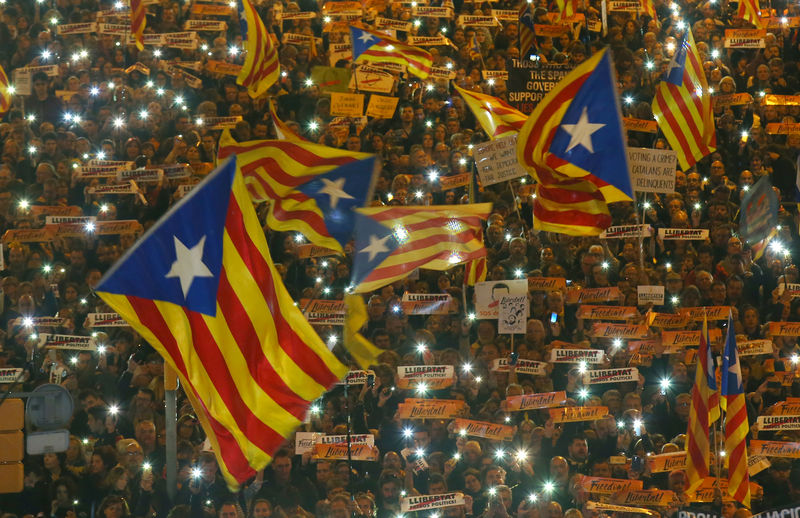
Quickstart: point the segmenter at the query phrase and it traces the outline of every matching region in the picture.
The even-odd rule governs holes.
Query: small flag
[[[760,16],[760,8],[758,0],[739,0],[736,17],[743,19],[749,22],[758,28],[765,28],[765,25]]]
[[[143,35],[146,24],[146,7],[144,4],[144,0],[130,0],[131,30],[131,34],[134,36],[135,44],[138,50],[143,50],[144,46],[143,41]]]
[[[729,495],[746,507],[750,508],[750,490],[746,441],[749,429],[743,382],[736,344],[734,324],[731,314],[728,320],[727,337],[724,350],[721,371],[722,376],[721,385],[721,397],[720,404],[726,411],[725,428],[725,448],[728,459],[728,491]]]
[[[389,62],[407,66],[410,73],[424,79],[429,76],[433,60],[430,53],[420,48],[412,46],[391,38],[381,33],[357,27],[351,26],[351,42],[353,50],[353,62],[360,62],[374,63]]]
[[[470,60],[476,61],[477,60],[482,60],[482,56],[481,49],[478,43],[475,34],[472,37],[471,45],[468,50]]]
[[[537,54],[535,27],[535,22],[533,15],[534,4],[526,1],[521,1],[518,33],[520,57],[523,59],[529,59],[531,55]]]
[[[527,120],[527,116],[501,99],[496,97],[463,89],[454,85],[455,89],[462,97],[488,136],[492,139],[500,138],[508,135],[517,134]]]
[[[279,78],[280,68],[277,50],[272,38],[250,0],[237,0],[238,9],[242,33],[242,39],[245,52],[245,61],[237,78],[237,83],[246,87],[251,97],[255,98],[260,96],[270,88]]]
[[[7,76],[2,66],[0,66],[0,120],[10,108],[11,104],[11,98],[14,93],[14,89],[10,84]]]

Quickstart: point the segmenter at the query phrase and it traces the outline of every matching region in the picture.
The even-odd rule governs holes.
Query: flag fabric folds
[[[347,368],[337,360],[294,304],[271,260],[266,239],[234,159],[228,160],[163,216],[106,274],[95,289],[98,295],[127,321],[176,370],[210,440],[227,484],[233,489],[268,464],[276,451],[304,419],[311,403],[346,374]]]
[[[657,23],[659,23],[659,21],[654,3],[654,0],[641,0],[641,4],[643,13],[648,16]]]
[[[633,194],[622,127],[622,117],[619,108],[610,54],[602,50],[575,68],[545,96],[521,128],[517,144],[517,159],[530,171],[537,181],[534,209],[534,228],[574,235],[596,235],[612,223],[607,204],[611,202],[632,200]]]
[[[144,0],[131,0],[130,3],[131,27],[131,33],[134,38],[136,46],[138,50],[143,50],[144,46],[143,39],[143,35],[146,24],[146,7],[144,4]]]
[[[470,60],[482,60],[482,55],[480,47],[478,43],[475,35],[473,35],[470,44],[471,44],[468,50]]]
[[[8,78],[2,66],[0,66],[0,119],[10,109],[11,103],[11,97],[13,93],[13,89],[10,85]]]
[[[499,98],[485,94],[463,89],[454,85],[455,90],[460,94],[488,136],[492,139],[498,138],[518,133],[527,119],[526,115]]]
[[[535,34],[535,21],[533,15],[534,4],[524,1],[520,5],[520,10],[518,34],[520,58],[524,59],[528,58],[532,55],[537,53]]]
[[[710,449],[709,426],[719,418],[719,396],[716,388],[715,367],[708,340],[708,330],[707,319],[704,319],[698,352],[698,360],[695,377],[695,381],[691,393],[691,402],[685,447],[687,452],[686,469],[689,480],[688,492],[696,490],[709,475],[709,465]]]
[[[356,293],[372,291],[407,276],[416,268],[424,268],[434,270],[446,270],[457,265],[487,256],[482,239],[483,224],[492,208],[490,203],[464,205],[404,207],[398,206],[361,208],[356,210],[355,245],[352,272],[352,285]]]
[[[389,62],[407,66],[410,73],[424,79],[429,76],[433,60],[431,54],[427,51],[391,38],[384,34],[358,27],[352,26],[350,28],[354,62],[361,62],[374,63]]]
[[[367,308],[361,295],[355,295],[351,294],[344,297],[344,301],[346,310],[345,321],[343,332],[343,340],[345,346],[354,360],[364,369],[368,369],[369,367],[378,363],[378,358],[384,351],[374,345],[359,332],[367,322],[368,318]]]
[[[295,133],[284,121],[280,119],[277,113],[274,100],[270,99],[269,103],[270,113],[278,139],[283,140],[308,141],[308,140]]]
[[[352,236],[355,217],[351,208],[364,205],[371,197],[375,174],[375,155],[352,152],[294,140],[262,140],[237,143],[226,130],[220,138],[219,159],[237,154],[237,163],[254,201],[270,201],[267,219],[268,226],[276,230],[301,232],[311,243],[341,252]]]
[[[758,28],[766,28],[760,16],[760,8],[758,0],[739,0],[736,17],[743,19],[749,22]]]
[[[254,98],[259,97],[269,89],[279,78],[280,68],[277,49],[271,37],[250,0],[238,0],[237,3],[242,32],[243,47],[246,52],[245,61],[237,78],[237,83],[247,88],[249,95]]]
[[[577,5],[579,0],[556,0],[556,4],[559,12],[556,20],[565,20],[573,16],[577,13]]]
[[[701,59],[693,38],[691,31],[687,29],[684,39],[676,51],[665,76],[657,86],[652,105],[652,109],[659,127],[673,150],[675,150],[681,168],[685,170],[716,149],[716,138],[712,102]]]
[[[749,428],[743,383],[740,364],[737,349],[732,315],[729,314],[727,335],[721,369],[721,395],[720,404],[725,411],[725,449],[728,460],[728,493],[737,501],[750,508],[750,489],[748,467],[746,439],[749,432]]]
[[[464,284],[470,286],[474,286],[476,283],[485,281],[487,276],[488,270],[486,257],[480,257],[482,258],[474,259],[465,265]]]

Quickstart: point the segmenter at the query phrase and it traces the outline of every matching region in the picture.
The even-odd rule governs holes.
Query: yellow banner
[[[737,94],[717,95],[712,97],[713,104],[717,107],[724,107],[736,105],[745,105],[753,102],[753,97],[748,93],[735,93]]]
[[[626,131],[635,131],[651,133],[658,133],[658,128],[656,120],[650,120],[630,118],[623,118],[623,126]]]
[[[566,304],[588,303],[607,302],[619,302],[621,293],[618,287],[604,287],[602,288],[590,288],[588,289],[574,288],[567,289]]]
[[[549,409],[550,416],[554,423],[564,423],[573,422],[592,421],[601,419],[608,415],[608,408],[603,406],[594,406],[592,407],[573,407],[553,408]]]
[[[206,64],[206,70],[210,72],[225,75],[234,76],[238,76],[243,66],[235,64],[222,61],[214,60],[209,60]]]
[[[645,458],[650,465],[650,470],[655,473],[662,472],[669,472],[675,469],[685,469],[687,455],[685,451],[678,452],[656,455]]]
[[[627,324],[593,323],[590,336],[595,338],[624,339],[637,339],[646,338],[648,333],[648,327],[640,324],[635,324],[631,325]]]
[[[335,116],[350,117],[362,117],[364,109],[364,95],[338,92],[331,92],[331,104],[330,113]]]
[[[533,277],[527,279],[529,291],[557,291],[566,289],[566,279],[559,277]]]
[[[684,315],[689,321],[702,322],[706,318],[711,321],[727,320],[732,310],[730,306],[709,306],[706,307],[681,308],[679,314]]]
[[[612,495],[624,491],[637,491],[643,489],[643,481],[639,480],[620,479],[600,477],[583,477],[581,482],[584,490],[593,494],[601,494]]]
[[[764,441],[766,440],[751,440],[747,455],[761,455],[769,457],[800,458],[800,442]]]
[[[506,411],[523,411],[547,408],[560,406],[566,403],[566,391],[559,391],[557,392],[519,395],[506,398],[503,406]]]
[[[475,436],[498,441],[509,441],[513,440],[514,430],[513,426],[488,422],[465,419],[454,419],[454,430],[461,435]]]
[[[319,460],[348,460],[348,445],[345,443],[336,443],[334,444],[315,444],[313,458]],[[378,458],[378,451],[376,447],[365,444],[354,444],[350,443],[350,459],[362,461],[376,461]]]
[[[366,116],[381,119],[393,119],[395,111],[399,98],[396,97],[383,96],[372,94],[367,107]]]
[[[654,327],[665,329],[676,329],[683,328],[687,325],[687,320],[685,316],[680,314],[675,314],[652,312],[648,312],[648,325]]]
[[[639,317],[640,315],[636,307],[622,306],[583,305],[578,308],[576,316],[578,318],[593,320],[627,320],[633,318]]]
[[[397,417],[401,419],[451,419],[457,417],[463,413],[465,409],[465,402],[460,400],[419,399],[413,398],[408,398],[403,402],[398,405]]]
[[[670,490],[636,490],[632,491],[627,491],[620,493],[614,497],[614,501],[618,504],[629,505],[645,506],[666,507],[672,504],[676,500],[676,496],[674,492]]]
[[[44,242],[49,242],[54,238],[53,228],[41,228],[39,229],[12,229],[8,230],[2,235],[2,243],[20,242],[19,243]]]
[[[768,333],[773,336],[800,336],[800,322],[769,322],[769,328]]]

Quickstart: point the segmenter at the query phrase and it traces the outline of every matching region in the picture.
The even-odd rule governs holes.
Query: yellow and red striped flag
[[[275,230],[301,232],[311,243],[342,252],[344,247],[339,240],[349,241],[352,233],[353,215],[349,209],[354,206],[364,206],[370,196],[374,176],[373,171],[366,168],[350,171],[346,174],[337,174],[340,168],[347,166],[357,167],[359,162],[374,159],[374,155],[348,151],[296,140],[262,140],[237,143],[226,129],[220,138],[218,155],[220,159],[237,154],[237,166],[241,171],[252,198],[256,201],[270,201],[267,217],[267,225]]]
[[[242,28],[243,47],[246,52],[245,61],[237,78],[237,83],[246,87],[250,96],[254,98],[258,97],[268,90],[279,78],[280,68],[277,49],[271,37],[250,0],[238,0],[238,10]]]
[[[723,356],[721,371],[722,376],[720,405],[726,412],[725,427],[725,447],[728,460],[728,493],[737,501],[749,508],[751,499],[749,479],[746,441],[749,429],[743,382],[740,363],[738,356],[732,315],[729,314],[727,336]]]
[[[310,404],[345,375],[348,369],[331,353],[293,302],[270,257],[267,242],[242,177],[233,158],[215,171],[156,223],[102,279],[96,289],[99,296],[117,312],[174,367],[212,445],[226,482],[233,490],[271,461],[271,456],[305,419]]]
[[[612,223],[607,203],[632,199],[632,184],[628,169],[622,125],[610,55],[607,51],[601,51],[582,63],[572,71],[541,100],[521,129],[517,142],[517,160],[528,169],[537,181],[533,212],[534,228],[573,235],[597,235]]]
[[[758,28],[765,28],[765,24],[760,15],[760,8],[758,0],[739,0],[736,17],[741,18],[749,22]]]
[[[463,89],[455,85],[456,90],[460,94],[484,130],[490,138],[494,139],[518,133],[528,118],[525,114],[514,108],[504,101],[496,97]]]
[[[270,99],[269,103],[270,109],[270,114],[279,140],[283,140],[308,141],[308,140],[295,133],[284,121],[280,119],[277,113],[274,100]]]
[[[711,97],[699,53],[691,32],[688,28],[683,41],[676,51],[665,76],[658,85],[652,104],[652,109],[659,127],[673,150],[675,150],[682,170],[686,170],[716,149],[716,137]]]
[[[465,264],[464,285],[473,286],[479,282],[484,282],[486,279],[488,270],[486,257],[480,257],[482,258],[475,259]]]
[[[10,84],[7,76],[2,66],[0,66],[0,120],[10,108],[11,104],[11,98],[14,93],[14,88]]]
[[[706,317],[703,324],[700,340],[695,380],[691,393],[691,402],[685,447],[687,452],[686,469],[689,480],[689,492],[697,489],[705,478],[709,476],[709,462],[710,450],[709,433],[710,425],[720,417],[719,400],[719,394],[716,390],[715,368],[708,340],[708,326]]]
[[[659,22],[656,10],[654,3],[654,0],[641,0],[641,4],[644,14],[648,16],[654,20],[658,23]]]
[[[533,15],[534,6],[532,2],[522,1],[520,5],[518,31],[519,50],[521,59],[527,59],[537,52],[536,44],[535,23]]]
[[[135,44],[138,50],[143,50],[144,46],[143,41],[143,35],[146,24],[146,7],[143,0],[130,0],[131,30],[131,34],[134,36]]]
[[[446,270],[457,265],[487,256],[482,237],[483,224],[491,209],[491,203],[482,204],[408,207],[373,207],[356,209],[355,245],[352,274],[354,292],[359,293],[372,291],[405,277],[417,268],[436,270]]]
[[[427,51],[418,47],[410,45],[389,37],[386,34],[352,26],[350,28],[354,62],[380,63],[387,62],[408,66],[408,72],[423,79],[429,76],[433,60],[432,55]]]
[[[556,0],[557,7],[559,12],[556,20],[563,20],[573,17],[577,12],[577,7],[579,0]]]

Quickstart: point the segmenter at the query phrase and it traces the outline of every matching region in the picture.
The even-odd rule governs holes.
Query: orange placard
[[[717,107],[724,107],[738,105],[745,105],[750,103],[753,101],[753,97],[748,93],[738,93],[734,94],[718,95],[712,97],[713,104]]]
[[[800,322],[769,322],[769,329],[768,333],[773,336],[800,336]]]
[[[650,470],[655,473],[660,472],[669,472],[675,469],[685,469],[686,465],[686,451],[682,451],[678,452],[656,455],[647,457],[647,461],[650,465]]]
[[[683,328],[687,325],[687,320],[684,315],[653,312],[648,312],[648,326],[657,327],[663,329],[672,329]]]
[[[559,277],[533,277],[528,279],[528,286],[529,290],[538,291],[554,291],[566,289],[566,279]]]
[[[658,126],[656,120],[648,120],[631,118],[623,118],[623,126],[626,131],[635,131],[651,133],[658,133]]]
[[[514,430],[512,426],[488,422],[465,419],[454,419],[454,430],[461,435],[475,436],[498,441],[511,441],[514,434]]]
[[[602,288],[591,288],[587,289],[575,288],[568,289],[565,302],[568,304],[605,302],[619,302],[621,293],[618,287],[604,287]]]
[[[556,392],[531,394],[526,394],[508,397],[504,402],[505,411],[523,411],[547,408],[556,407],[565,404],[567,399],[565,390]]]
[[[633,318],[639,317],[640,315],[636,307],[624,306],[581,305],[578,309],[576,316],[578,318],[593,320],[627,320]]]
[[[625,491],[615,495],[614,500],[616,503],[625,505],[648,506],[665,507],[670,505],[675,501],[676,497],[675,493],[670,490],[656,490],[641,490]]]
[[[403,419],[451,419],[457,417],[462,414],[465,408],[465,402],[460,400],[419,399],[413,398],[408,398],[403,402],[398,405],[397,417]]]
[[[643,489],[643,481],[639,480],[620,479],[600,477],[583,477],[581,482],[583,489],[590,493],[612,495],[624,491],[635,491]]]
[[[646,338],[648,333],[648,327],[640,324],[623,324],[601,323],[593,323],[590,336],[595,338],[620,339],[639,339]]]
[[[680,308],[679,314],[684,315],[689,321],[702,322],[706,318],[711,321],[727,320],[733,309],[729,306],[709,306],[705,307]]]
[[[50,242],[54,236],[53,229],[51,228],[41,228],[39,229],[10,229],[5,232],[2,237],[2,242],[5,243],[17,242],[21,243],[42,242]]]
[[[549,410],[550,416],[554,423],[580,422],[583,421],[592,421],[601,419],[608,415],[608,408],[603,406],[585,407],[579,407],[574,407],[552,408]]]
[[[747,455],[759,455],[775,457],[796,458],[800,458],[800,442],[764,441],[766,440],[751,440]]]
[[[376,461],[378,458],[378,451],[376,447],[365,444],[350,444],[350,452],[348,452],[348,445],[345,443],[336,443],[334,444],[315,444],[313,458],[319,460],[347,460],[349,459],[363,461]]]

